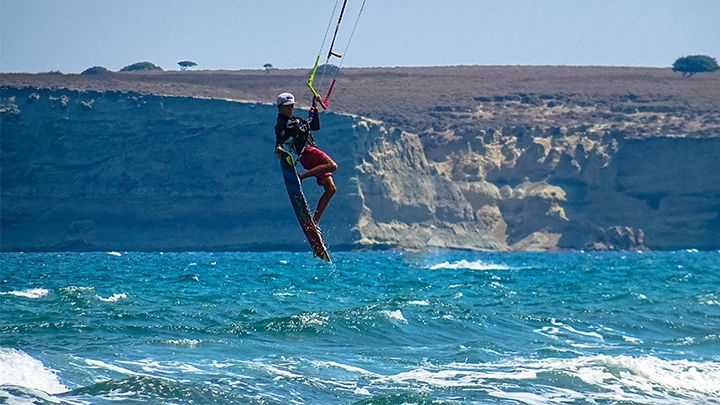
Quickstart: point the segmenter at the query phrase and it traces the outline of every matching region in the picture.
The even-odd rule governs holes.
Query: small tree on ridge
[[[715,59],[704,55],[692,55],[690,56],[682,57],[678,59],[673,63],[672,70],[675,72],[681,72],[684,77],[689,77],[696,73],[705,72],[713,72],[720,69]]]
[[[180,65],[181,71],[183,71],[189,68],[197,66],[197,63],[196,63],[192,61],[182,61],[178,62],[179,67]]]

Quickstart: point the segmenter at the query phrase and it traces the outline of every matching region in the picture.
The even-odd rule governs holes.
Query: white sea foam
[[[122,299],[126,299],[127,295],[124,293],[117,293],[107,298],[104,298],[96,294],[96,298],[104,302],[116,302]]]
[[[46,296],[49,292],[49,290],[41,288],[33,288],[35,289],[30,289],[19,291],[2,292],[0,295],[10,295],[27,298],[33,299],[40,298]]]
[[[643,342],[641,339],[622,335],[623,340],[627,341],[628,342],[638,344]]]
[[[407,323],[407,321],[400,310],[391,311],[387,310],[382,310],[384,311],[381,311],[384,315],[391,319],[405,323]]]
[[[312,361],[312,363],[318,367],[336,367],[352,373],[357,373],[365,375],[371,375],[378,376],[374,373],[356,366],[352,366],[340,363],[333,361]]]
[[[78,286],[70,286],[61,288],[64,292],[70,293],[83,292],[90,292],[94,291],[94,287]]]
[[[590,332],[580,331],[568,325],[563,325],[563,328],[568,331],[572,333],[588,337],[591,337],[596,338],[600,340],[603,340],[603,336],[598,333],[594,332]]]
[[[479,260],[477,261],[468,261],[464,259],[457,262],[451,263],[447,261],[443,263],[437,264],[429,267],[431,270],[448,269],[458,269],[479,270],[483,271],[492,270],[510,270],[510,267],[501,264],[485,263]]]
[[[627,372],[621,374],[623,383],[632,387],[652,390],[657,385],[669,391],[686,392],[693,392],[705,395],[711,395],[720,400],[720,362],[698,362],[683,360],[666,361],[652,356],[635,357],[625,356],[597,356],[609,367],[616,367]]]
[[[515,392],[495,391],[491,391],[487,393],[494,397],[514,400],[520,403],[535,405],[536,404],[543,404],[547,403],[547,399],[545,396],[532,393],[524,392]]]
[[[161,343],[173,345],[186,346],[196,346],[203,342],[199,339],[171,339],[169,340],[162,340]]]
[[[173,361],[171,362],[162,362],[151,359],[144,359],[137,361],[118,361],[118,363],[134,367],[135,368],[139,367],[145,372],[155,377],[159,377],[157,373],[173,375],[179,372],[183,373],[204,374],[204,371],[190,364],[186,363]]]
[[[475,389],[487,390],[490,395],[503,398],[514,399],[526,404],[564,403],[583,398],[585,402],[627,402],[645,404],[672,404],[717,403],[720,398],[720,361],[698,362],[686,360],[665,360],[652,356],[641,357],[597,355],[572,358],[528,359],[522,358],[494,363],[454,363],[438,366],[426,364],[421,368],[371,380],[371,386],[387,386],[427,384],[433,387]],[[546,377],[547,373],[577,378],[594,387],[580,393],[564,387],[554,387],[543,383],[543,393],[523,391],[520,387],[537,384],[535,380]],[[509,392],[506,387],[514,387]]]
[[[716,294],[710,293],[708,294],[701,295],[698,297],[698,301],[700,305],[720,305],[720,303]]]
[[[152,359],[148,359],[137,361],[118,361],[118,363],[129,367],[123,367],[114,364],[110,364],[100,360],[88,359],[84,359],[85,363],[91,368],[103,369],[117,373],[130,376],[140,376],[157,378],[172,381],[174,379],[165,377],[159,374],[168,374],[173,375],[178,372],[185,373],[194,373],[201,374],[203,371],[189,364],[178,362],[158,362]],[[142,370],[142,372],[133,369]]]
[[[112,256],[121,257],[122,255],[122,254],[116,251],[110,251],[112,252],[107,252],[108,255]]]
[[[533,405],[542,405],[550,403],[564,403],[577,401],[584,402],[585,396],[572,390],[565,389],[561,389],[554,387],[548,387],[540,394],[525,392],[502,391],[498,390],[488,392],[488,394],[494,397],[516,400],[522,403]]]
[[[577,329],[569,325],[564,324],[552,318],[551,322],[552,326],[545,326],[539,329],[535,329],[534,332],[550,337],[556,340],[558,340],[560,336],[564,336],[565,339],[569,339],[574,335],[596,339],[600,342],[604,342],[604,336],[597,332],[583,331]],[[586,342],[578,344],[574,344],[573,347],[598,347],[595,345],[590,345]]]
[[[68,391],[68,388],[62,384],[55,371],[44,366],[42,362],[32,357],[21,350],[0,348],[0,386],[5,385],[13,385],[42,391],[47,393],[54,394],[60,393]]]
[[[89,359],[85,359],[86,364],[92,368],[99,368],[108,370],[123,374],[132,376],[143,375],[134,371],[117,366],[103,362],[104,361]]]
[[[303,313],[305,314],[293,315],[291,318],[298,321],[303,325],[308,326],[312,325],[313,326],[324,326],[328,323],[329,317],[325,315],[314,313]]]
[[[430,305],[428,301],[426,300],[414,300],[408,302],[408,305],[427,306],[429,306]]]
[[[257,368],[262,369],[272,374],[276,375],[275,379],[287,378],[298,379],[304,379],[303,375],[294,373],[287,370],[282,369],[273,365],[263,363],[259,362],[249,362],[248,364]]]
[[[426,369],[422,368],[400,373],[389,377],[391,381],[402,384],[415,382],[421,382],[430,385],[443,388],[450,387],[478,388],[487,386],[487,380],[505,380],[510,379],[515,380],[534,379],[539,371],[535,370],[521,370],[508,372],[504,372],[496,370],[485,371],[478,367],[477,369],[467,369],[465,364],[459,368],[457,364],[450,364],[447,369],[435,370]]]

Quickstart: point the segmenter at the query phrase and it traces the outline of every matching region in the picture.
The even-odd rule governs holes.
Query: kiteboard
[[[298,176],[292,156],[287,151],[283,151],[277,154],[280,161],[281,168],[286,188],[293,208],[302,230],[313,251],[313,256],[318,257],[326,262],[330,261],[326,248],[322,240],[320,230],[314,222],[305,197],[302,191],[301,182]]]

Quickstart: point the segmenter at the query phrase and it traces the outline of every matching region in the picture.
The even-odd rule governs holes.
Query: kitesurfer
[[[324,193],[320,198],[313,219],[317,225],[330,200],[336,192],[336,187],[333,180],[332,173],[337,170],[338,166],[330,157],[316,146],[311,131],[316,131],[320,129],[320,124],[317,106],[317,99],[313,99],[309,117],[305,119],[297,117],[293,115],[295,99],[292,93],[281,93],[277,98],[278,115],[275,127],[276,141],[275,150],[276,154],[284,150],[285,144],[299,157],[299,161],[307,171],[299,175],[301,181],[310,177],[315,177],[318,185],[324,187]]]

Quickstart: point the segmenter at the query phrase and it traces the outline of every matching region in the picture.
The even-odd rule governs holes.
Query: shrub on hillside
[[[150,62],[138,62],[133,64],[126,66],[119,70],[122,72],[135,71],[152,71],[154,70],[159,71],[163,71],[162,68]]]
[[[93,66],[80,73],[83,75],[90,75],[105,74],[110,73],[112,72],[108,69],[102,66]]]
[[[324,64],[317,67],[316,77],[323,77],[321,76],[330,77],[335,77],[340,75],[341,69],[337,66],[330,64]]]
[[[198,64],[193,61],[181,61],[177,64],[181,67],[181,71],[184,71],[190,68],[197,66],[197,65]]]
[[[713,72],[720,69],[715,59],[704,55],[690,55],[692,56],[682,57],[678,59],[673,63],[672,70],[676,72],[681,72],[685,76],[691,76],[696,73],[705,72]]]

